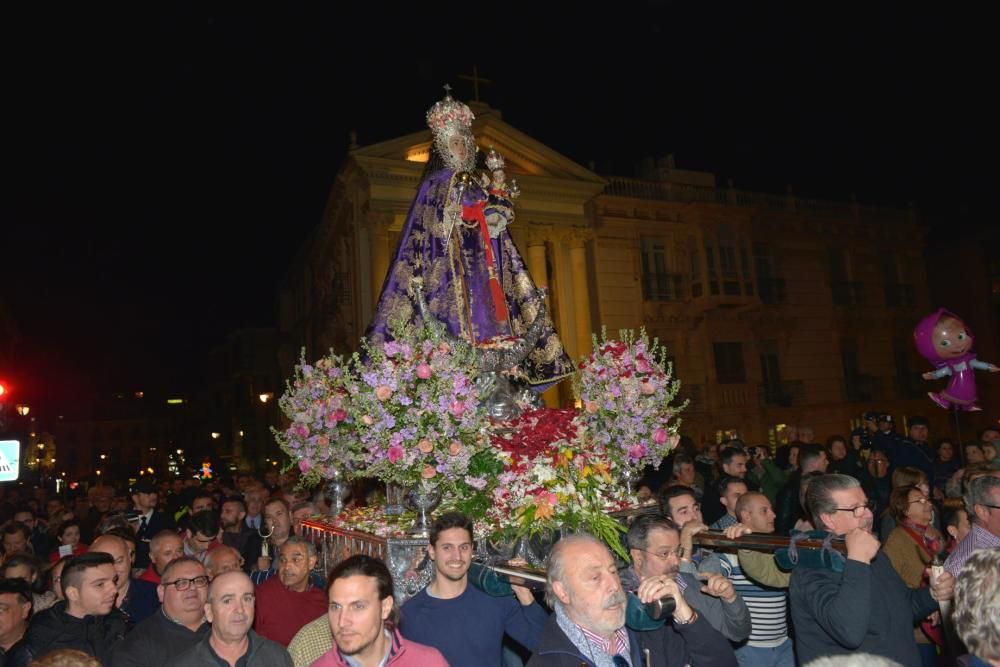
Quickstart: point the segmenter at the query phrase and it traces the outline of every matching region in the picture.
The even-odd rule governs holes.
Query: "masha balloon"
[[[974,338],[963,321],[955,314],[942,308],[921,320],[915,328],[913,334],[916,347],[919,353],[936,367],[935,371],[923,373],[922,377],[927,380],[951,376],[946,388],[939,392],[928,392],[928,397],[942,408],[966,411],[980,411],[977,401],[977,391],[974,370],[987,370],[991,372],[1000,372],[1000,368],[993,364],[977,360],[972,348]]]

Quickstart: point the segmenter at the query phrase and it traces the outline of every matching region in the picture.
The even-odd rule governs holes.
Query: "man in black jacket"
[[[897,573],[886,555],[879,551],[880,544],[871,532],[873,519],[870,504],[857,479],[845,475],[831,474],[812,479],[807,492],[807,506],[816,527],[846,539],[847,559],[835,554],[829,565],[800,558],[792,573],[789,592],[792,619],[795,628],[797,657],[800,664],[806,664],[818,657],[864,652],[886,657],[908,667],[919,667],[921,660],[913,636],[913,625],[937,609],[939,600],[951,600],[955,579],[946,572],[938,576],[928,588],[909,589]]]
[[[137,546],[134,567],[144,569],[150,564],[149,549],[151,538],[162,530],[175,527],[173,519],[161,511],[156,510],[158,499],[158,488],[150,479],[140,479],[132,489],[133,508],[138,522],[136,528]]]
[[[545,627],[540,644],[528,663],[528,667],[602,667],[606,665],[624,664],[626,654],[632,666],[645,665],[644,656],[648,655],[650,663],[670,667],[709,665],[721,667],[736,667],[736,659],[727,641],[686,604],[674,580],[667,576],[647,578],[640,585],[638,593],[640,601],[647,602],[667,596],[677,600],[672,620],[658,630],[635,632],[625,626],[627,598],[619,579],[614,559],[605,545],[589,535],[579,534],[561,539],[549,553],[546,598],[554,610]]]
[[[125,640],[116,646],[112,660],[112,667],[160,667],[208,634],[210,630],[205,614],[209,579],[204,566],[194,558],[184,556],[171,562],[165,568],[157,590],[162,606],[155,614],[138,624]]]
[[[118,592],[115,582],[116,576],[113,558],[109,554],[93,552],[72,558],[64,567],[61,580],[66,599],[34,616],[24,638],[12,647],[7,657],[7,667],[27,667],[32,661],[58,649],[77,649],[95,657],[105,664],[109,664],[113,647],[124,637],[128,627],[128,620],[122,612],[115,608],[115,600]]]

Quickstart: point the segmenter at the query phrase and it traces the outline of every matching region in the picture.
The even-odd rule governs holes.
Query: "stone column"
[[[574,308],[574,336],[577,359],[591,352],[592,340],[592,329],[590,301],[591,297],[591,289],[588,278],[587,253],[586,243],[592,236],[587,230],[575,230],[567,235],[565,239],[569,246],[571,278]]]
[[[392,221],[392,214],[384,211],[370,211],[368,215],[369,250],[371,267],[372,302],[373,306],[377,303],[384,282],[390,267],[389,231]]]
[[[546,240],[543,234],[537,232],[533,232],[528,236],[527,249],[527,261],[529,270],[532,278],[537,287],[548,289],[549,283],[547,266],[546,247]]]

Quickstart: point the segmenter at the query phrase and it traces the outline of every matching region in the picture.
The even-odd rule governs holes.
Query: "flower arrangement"
[[[527,412],[514,422],[511,430],[494,436],[494,443],[500,450],[504,468],[491,492],[492,502],[481,525],[486,533],[506,533],[512,537],[531,535],[545,530],[562,529],[570,531],[586,530],[604,541],[625,558],[619,537],[625,528],[607,514],[631,505],[627,490],[615,482],[614,464],[605,457],[586,450],[575,410],[542,409]]]
[[[581,419],[586,426],[593,454],[604,455],[617,467],[638,469],[646,465],[658,467],[663,458],[677,445],[679,438],[677,431],[680,421],[676,416],[687,404],[672,406],[680,387],[679,381],[672,378],[672,367],[657,340],[650,341],[643,329],[637,338],[632,331],[621,331],[621,340],[608,340],[606,330],[602,330],[601,339],[593,338],[594,352],[578,364],[579,371],[574,379],[574,390],[582,408]]]
[[[349,475],[359,470],[363,463],[363,449],[352,414],[351,394],[356,391],[356,381],[349,364],[342,358],[331,353],[312,364],[306,363],[303,349],[294,380],[286,385],[286,390],[279,400],[279,406],[290,421],[288,428],[282,431],[272,428],[272,432],[280,446],[298,466],[303,485],[312,486],[328,478],[333,469],[339,469]]]
[[[489,420],[480,405],[475,381],[478,365],[474,350],[460,341],[441,338],[430,328],[409,326],[394,332],[394,339],[380,344],[362,341],[362,354],[355,353],[352,362],[357,378],[356,391],[351,399],[351,410],[363,454],[362,463],[367,475],[406,486],[421,486],[454,493],[463,485],[484,486],[486,480],[468,476],[470,463],[477,454],[490,447],[486,432]]]

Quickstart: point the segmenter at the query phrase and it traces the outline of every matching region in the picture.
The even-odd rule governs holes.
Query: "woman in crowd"
[[[944,544],[941,534],[932,524],[933,504],[925,489],[915,485],[901,485],[894,489],[890,498],[890,512],[897,524],[885,542],[884,551],[902,580],[911,588],[925,587],[930,584],[924,573],[937,554],[942,551]],[[939,619],[929,617],[913,630],[924,667],[934,667],[936,660],[935,644],[941,641]]]

